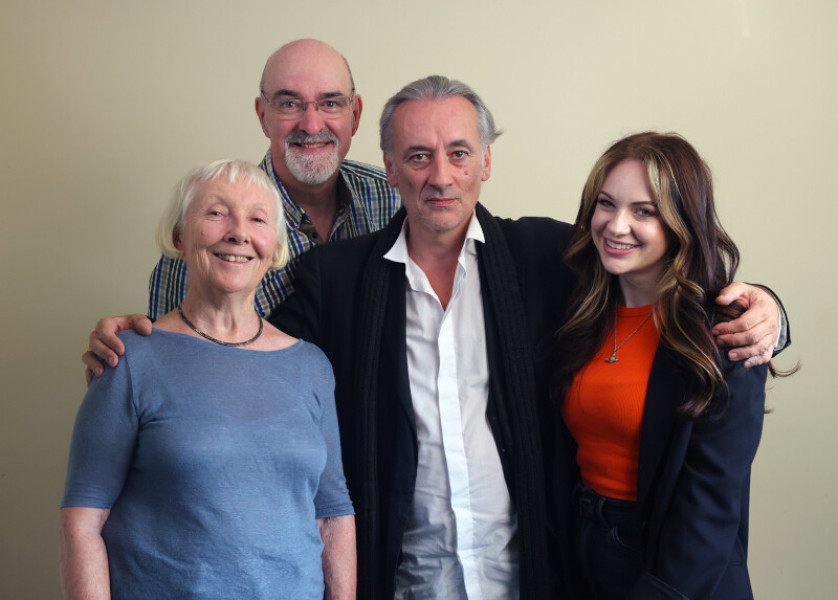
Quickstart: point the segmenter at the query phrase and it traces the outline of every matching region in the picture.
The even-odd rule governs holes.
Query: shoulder
[[[142,335],[133,330],[127,330],[116,333],[117,335],[124,344],[126,349],[126,355],[128,355],[130,350],[131,354],[152,351],[160,343],[162,336],[154,335],[160,331],[153,329],[151,335]]]
[[[733,362],[723,355],[722,362],[722,368],[731,399],[735,401],[736,397],[750,396],[764,402],[765,388],[768,372],[768,364],[745,368],[742,362]]]
[[[273,357],[277,364],[277,371],[290,370],[304,374],[304,380],[317,389],[334,390],[334,373],[330,362],[323,351],[315,344],[300,339],[291,347],[285,350],[274,353]]]
[[[538,235],[542,239],[565,244],[569,238],[572,227],[569,223],[559,221],[546,217],[523,217],[516,220],[497,217],[493,217],[508,239],[519,239],[534,235]],[[530,240],[537,242],[539,240]]]
[[[726,380],[729,384],[740,379],[744,380],[753,381],[751,380],[766,382],[768,371],[768,365],[765,364],[754,367],[744,367],[743,361],[733,361],[728,358],[726,352],[722,349],[721,356],[721,369],[724,374]]]
[[[186,352],[193,354],[200,351],[203,346],[195,346],[195,342],[199,340],[190,336],[161,329],[155,327],[150,335],[142,335],[132,330],[121,331],[117,334],[125,346],[125,353],[122,358],[126,359],[132,371],[153,368],[161,359],[165,363],[170,357],[180,355]],[[124,361],[120,359],[120,364]]]
[[[382,168],[365,163],[346,159],[341,163],[340,172],[346,177],[351,180],[369,180],[377,182],[381,181],[387,183],[386,173]]]
[[[360,162],[345,160],[341,165],[340,170],[344,181],[350,190],[355,201],[363,203],[376,223],[374,230],[385,226],[401,205],[401,201],[398,191],[388,183],[385,171],[378,167]]]
[[[313,248],[302,260],[302,265],[316,263],[319,269],[337,268],[348,269],[355,265],[363,264],[372,251],[381,236],[381,230],[354,238],[336,241]]]
[[[305,362],[307,370],[322,374],[329,374],[331,377],[332,369],[331,364],[323,351],[316,345],[301,339],[293,346],[298,353],[298,358]]]
[[[525,217],[513,220],[504,218],[492,217],[492,222],[497,225],[512,254],[518,259],[532,262],[551,261],[555,267],[563,267],[563,256],[567,246],[572,228],[570,224],[545,217]],[[491,237],[487,235],[487,243],[491,243]]]
[[[377,231],[353,238],[337,241],[315,247],[304,257],[303,262],[312,261],[318,262],[322,266],[327,266],[334,263],[338,266],[347,266],[364,262],[368,259],[377,256],[383,256],[395,241],[401,230],[405,211],[403,209],[394,215],[386,227]]]

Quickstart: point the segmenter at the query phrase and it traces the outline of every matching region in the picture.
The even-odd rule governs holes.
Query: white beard
[[[309,185],[318,185],[323,183],[333,176],[339,166],[338,147],[338,138],[330,132],[322,132],[314,136],[288,136],[285,141],[286,148],[285,159],[286,165],[290,173],[300,182]],[[313,156],[301,151],[294,143],[332,142],[331,151],[326,155]]]

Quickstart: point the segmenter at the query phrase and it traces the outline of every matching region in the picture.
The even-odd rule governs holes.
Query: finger
[[[146,315],[140,314],[134,314],[129,317],[131,327],[138,333],[142,335],[150,335],[152,331],[152,322]]]
[[[733,282],[720,291],[716,299],[716,303],[725,306],[735,301],[739,300],[743,301],[743,306],[749,306],[746,302],[748,294],[748,286],[740,282]]]
[[[90,368],[85,368],[85,373],[86,385],[89,387],[92,382],[94,375]]]
[[[114,367],[118,364],[119,356],[112,348],[112,347],[100,340],[91,336],[90,345],[90,352],[105,362],[108,366]],[[116,349],[121,353],[124,353],[124,347]],[[94,372],[97,370],[88,363],[88,367],[93,368]],[[102,367],[101,362],[98,367]],[[121,341],[118,343],[122,346]]]
[[[771,360],[773,353],[772,349],[769,349],[764,352],[758,355],[752,357],[748,359],[744,362],[744,367],[749,368],[765,364]]]
[[[750,330],[759,325],[759,323],[750,319],[746,313],[735,320],[717,323],[712,330],[713,335],[718,336],[729,336],[739,334]]]
[[[717,344],[722,347],[727,347],[735,349],[739,349],[753,346],[763,341],[770,331],[770,327],[757,327],[751,329],[724,334],[716,337]]]
[[[758,341],[751,344],[743,344],[734,348],[728,352],[728,356],[731,360],[738,361],[748,360],[753,358],[759,361],[759,357],[763,355],[767,352],[769,355],[769,360],[773,349],[767,339],[763,338]],[[762,364],[760,361],[755,364]]]
[[[89,384],[93,376],[98,377],[104,372],[104,368],[101,362],[92,351],[88,348],[82,356],[82,361],[84,364],[89,375],[88,384]]]

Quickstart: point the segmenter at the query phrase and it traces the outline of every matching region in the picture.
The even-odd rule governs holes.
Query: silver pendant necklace
[[[651,310],[642,321],[618,346],[617,343],[617,317],[615,314],[614,333],[614,348],[612,353],[609,357],[605,358],[605,362],[610,363],[614,363],[618,361],[617,355],[617,351],[621,348],[639,331],[652,315],[653,310]]]

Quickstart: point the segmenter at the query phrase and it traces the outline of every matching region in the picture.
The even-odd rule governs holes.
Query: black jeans
[[[586,585],[586,600],[619,600],[624,598],[641,575],[643,567],[643,526],[637,513],[636,503],[604,497],[580,484],[574,491],[574,503],[578,510],[579,517],[576,521],[574,542],[583,578]]]

